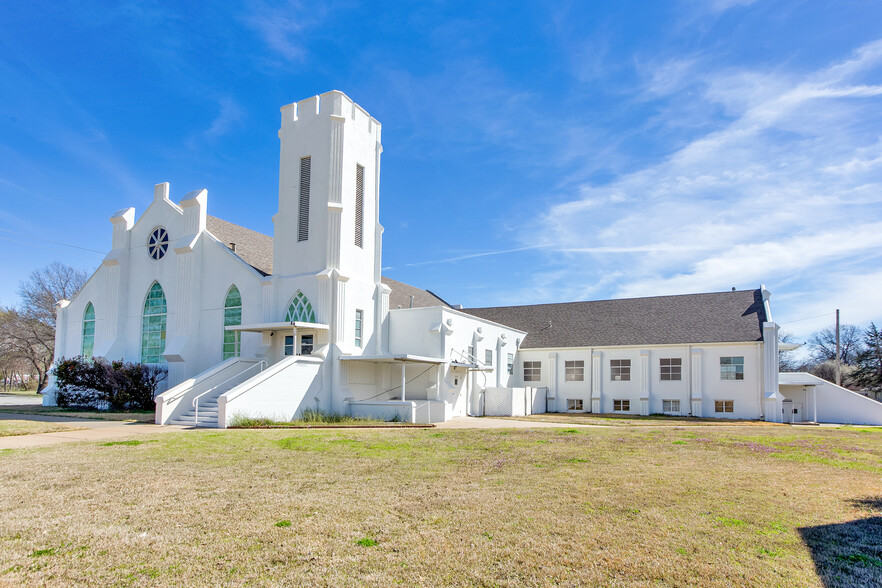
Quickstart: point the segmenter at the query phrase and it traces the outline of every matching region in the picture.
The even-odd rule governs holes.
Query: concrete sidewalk
[[[0,449],[14,449],[44,446],[70,442],[111,440],[149,434],[158,434],[192,430],[192,428],[176,426],[162,426],[151,424],[115,421],[92,419],[70,418],[51,415],[43,415],[4,413],[0,413],[0,420],[15,420],[62,423],[84,428],[80,430],[0,437]]]

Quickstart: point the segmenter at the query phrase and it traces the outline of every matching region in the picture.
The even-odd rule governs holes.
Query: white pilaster
[[[598,351],[593,351],[591,358],[592,365],[591,370],[591,409],[592,413],[602,413],[602,387],[601,370],[602,352]]]
[[[650,374],[650,350],[640,350],[640,414],[644,416],[649,416],[650,398]]]
[[[690,394],[692,407],[692,416],[698,417],[702,417],[702,392],[703,388],[702,373],[702,349],[692,349],[690,361],[691,365],[690,390]]]

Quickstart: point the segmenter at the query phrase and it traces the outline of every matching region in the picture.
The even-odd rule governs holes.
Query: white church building
[[[456,416],[514,416],[545,412],[652,414],[770,420],[882,423],[882,404],[804,374],[779,376],[777,330],[766,289],[617,300],[471,309],[456,308],[434,294],[381,276],[382,228],[379,219],[381,124],[344,94],[335,90],[281,108],[279,198],[273,238],[208,215],[208,191],[194,190],[175,203],[167,183],[157,184],[151,204],[138,219],[132,207],[112,215],[112,249],[73,301],[58,302],[56,358],[80,355],[167,365],[166,390],[156,398],[156,423],[227,427],[237,415],[289,420],[307,409],[422,423],[446,421]],[[55,403],[51,384],[43,403]]]

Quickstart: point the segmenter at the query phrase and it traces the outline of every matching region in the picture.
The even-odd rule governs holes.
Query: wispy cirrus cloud
[[[657,162],[625,174],[604,185],[581,184],[570,199],[551,207],[532,234],[546,250],[557,252],[549,258],[550,267],[575,266],[587,271],[569,273],[555,297],[574,297],[617,275],[613,295],[623,297],[756,287],[765,280],[770,285],[790,283],[799,276],[799,291],[792,292],[784,314],[811,314],[821,300],[833,309],[844,282],[862,293],[848,297],[855,302],[853,322],[873,320],[879,313],[866,267],[879,267],[882,257],[882,145],[875,131],[881,122],[882,86],[872,82],[882,70],[882,41],[874,41],[827,67],[806,73],[741,68],[715,72],[708,67],[694,67],[692,60],[660,63],[659,72],[689,72],[689,76],[648,75],[645,90],[694,102],[708,129]],[[518,294],[523,298],[541,296],[538,279]],[[688,83],[693,91],[688,95],[677,88]]]

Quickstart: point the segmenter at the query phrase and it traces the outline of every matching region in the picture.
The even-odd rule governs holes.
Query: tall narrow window
[[[234,284],[229,290],[226,297],[224,305],[224,327],[241,325],[242,315],[242,304],[240,292]],[[239,335],[237,332],[224,329],[223,344],[223,360],[240,356],[240,346]]]
[[[93,356],[95,336],[95,313],[93,305],[89,301],[84,312],[82,338],[82,351],[81,353],[84,358],[90,358]]]
[[[507,354],[507,373],[509,374],[513,374],[514,356],[514,354]]]
[[[363,310],[357,309],[355,313],[355,345],[360,348],[362,347],[362,339],[363,317]]]
[[[355,237],[354,241],[356,246],[363,247],[363,226],[364,204],[364,167],[358,164],[356,166],[356,190],[355,213]]]
[[[311,157],[307,156],[300,159],[300,176],[299,199],[298,234],[298,241],[304,241],[308,240],[309,234],[309,216],[310,194]]]
[[[166,338],[167,310],[166,298],[162,288],[157,281],[151,286],[144,304],[142,319],[141,344],[141,363],[164,363],[165,359],[162,355],[164,351]]]
[[[316,323],[316,316],[313,308],[311,304],[302,292],[298,291],[292,299],[287,312],[285,322],[301,322]]]
[[[524,372],[524,376],[523,380],[526,382],[533,381],[541,381],[541,362],[537,361],[525,361],[523,364]]]
[[[485,362],[484,362],[487,367],[491,367],[493,364],[493,351],[489,349],[488,349],[486,350],[485,351]]]

